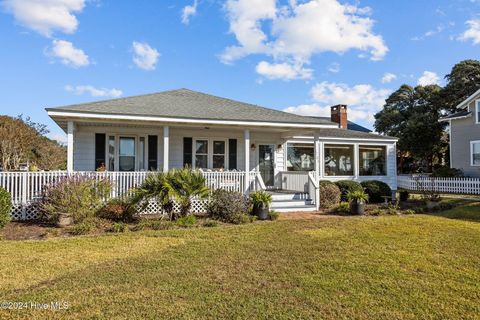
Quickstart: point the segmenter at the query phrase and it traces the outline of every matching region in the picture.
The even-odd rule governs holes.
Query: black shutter
[[[99,133],[95,134],[95,170],[103,166],[106,166],[106,156],[105,158],[106,152],[106,135],[104,134]]]
[[[229,139],[229,170],[232,170],[237,169],[237,139]]]
[[[149,135],[148,138],[148,170],[153,171],[159,170],[158,169],[158,136],[154,135]]]
[[[186,167],[192,167],[192,149],[193,139],[189,137],[184,137],[183,140],[183,166]]]

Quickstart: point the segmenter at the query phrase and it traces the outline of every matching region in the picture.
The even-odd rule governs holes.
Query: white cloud
[[[440,80],[439,76],[434,72],[428,71],[424,71],[423,75],[418,79],[417,84],[421,86],[435,85],[436,84],[438,85]]]
[[[78,24],[75,14],[81,12],[85,5],[86,0],[4,0],[2,4],[6,11],[12,13],[18,23],[45,36],[50,37],[54,31],[59,31],[70,34],[76,31]]]
[[[348,86],[347,84],[339,83],[322,82],[315,85],[312,89],[310,93],[315,103],[289,107],[283,110],[284,111],[302,115],[313,116],[319,116],[330,117],[330,106],[338,104],[348,104],[348,119],[352,121],[360,121],[365,124],[371,126],[374,121],[374,114],[383,108],[386,99],[392,91],[385,89],[378,89],[368,84],[361,84],[353,86]]]
[[[328,68],[328,71],[334,73],[338,73],[340,70],[340,64],[336,63],[332,63]]]
[[[465,23],[467,24],[468,28],[458,39],[462,41],[467,41],[471,40],[472,41],[474,45],[480,44],[480,19],[475,19],[477,20],[470,20]]]
[[[182,23],[188,25],[190,21],[190,17],[195,16],[197,12],[198,0],[194,0],[194,2],[192,5],[188,5],[183,8],[182,11],[182,17],[181,19]]]
[[[385,83],[389,83],[397,79],[397,76],[395,74],[391,73],[385,73],[381,80],[381,82],[385,84]]]
[[[443,25],[439,25],[434,29],[430,30],[426,32],[423,35],[419,36],[412,37],[411,40],[416,41],[424,40],[424,39],[441,33],[445,30],[445,26]]]
[[[87,56],[83,50],[74,47],[72,43],[64,40],[53,40],[53,46],[47,51],[47,55],[51,57],[60,59],[62,64],[76,68],[80,67],[89,66],[90,62],[88,55]]]
[[[134,53],[133,62],[140,68],[146,70],[154,70],[158,61],[160,54],[156,49],[151,47],[148,43],[142,43],[134,41],[132,45]]]
[[[101,88],[95,88],[94,86],[88,85],[79,85],[75,86],[67,85],[63,88],[68,92],[72,92],[78,95],[82,95],[83,94],[88,93],[93,97],[110,97],[115,98],[119,97],[123,95],[123,93],[121,90],[112,88],[113,89]]]
[[[266,61],[262,61],[256,65],[256,71],[259,75],[263,76],[268,79],[272,80],[279,79],[283,80],[304,79],[311,79],[313,74],[313,70],[311,69],[303,68],[301,64],[294,64],[284,63],[272,64]]]
[[[222,62],[229,63],[251,54],[264,54],[273,58],[276,63],[288,61],[294,61],[298,63],[308,63],[312,55],[329,51],[341,54],[350,50],[355,49],[369,53],[372,60],[380,60],[384,57],[388,50],[382,37],[372,32],[374,21],[367,16],[371,13],[369,8],[362,8],[352,5],[342,4],[335,0],[311,0],[301,3],[291,0],[287,6],[277,6],[276,0],[227,0],[225,7],[230,25],[230,32],[234,34],[238,44],[226,48],[220,57]],[[263,25],[268,23],[270,27],[267,32]]]

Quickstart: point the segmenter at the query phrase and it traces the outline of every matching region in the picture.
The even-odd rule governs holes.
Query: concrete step
[[[314,205],[305,205],[307,206],[299,207],[291,207],[285,206],[287,207],[272,208],[272,210],[274,210],[278,212],[286,213],[291,212],[309,212],[316,211],[316,209]]]
[[[276,209],[274,208],[285,207],[301,207],[308,206],[312,205],[310,200],[288,200],[276,201],[274,200],[271,205],[271,208]]]

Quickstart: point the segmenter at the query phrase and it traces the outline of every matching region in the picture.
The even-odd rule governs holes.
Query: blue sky
[[[415,84],[444,83],[443,78],[455,63],[465,59],[480,59],[480,0],[359,1],[315,0],[294,1],[254,0],[123,1],[89,0],[0,0],[0,35],[3,45],[0,55],[1,114],[15,115],[23,114],[48,125],[53,138],[63,139],[63,133],[47,116],[44,108],[117,97],[142,94],[184,87],[277,109],[308,115],[328,115],[328,106],[339,103],[348,103],[350,119],[371,128],[373,114],[379,110],[386,96],[403,83]]]

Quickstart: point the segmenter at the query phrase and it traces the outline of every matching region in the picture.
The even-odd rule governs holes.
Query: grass
[[[421,215],[407,216],[327,218],[323,219],[278,221],[227,227],[150,231],[102,236],[38,241],[0,241],[0,301],[68,302],[70,308],[60,311],[38,310],[0,310],[0,318],[49,319],[74,318],[124,319],[147,318],[210,318],[269,318],[284,319],[307,318],[338,319],[479,319],[480,308],[480,203],[476,202],[447,212],[441,216]]]

